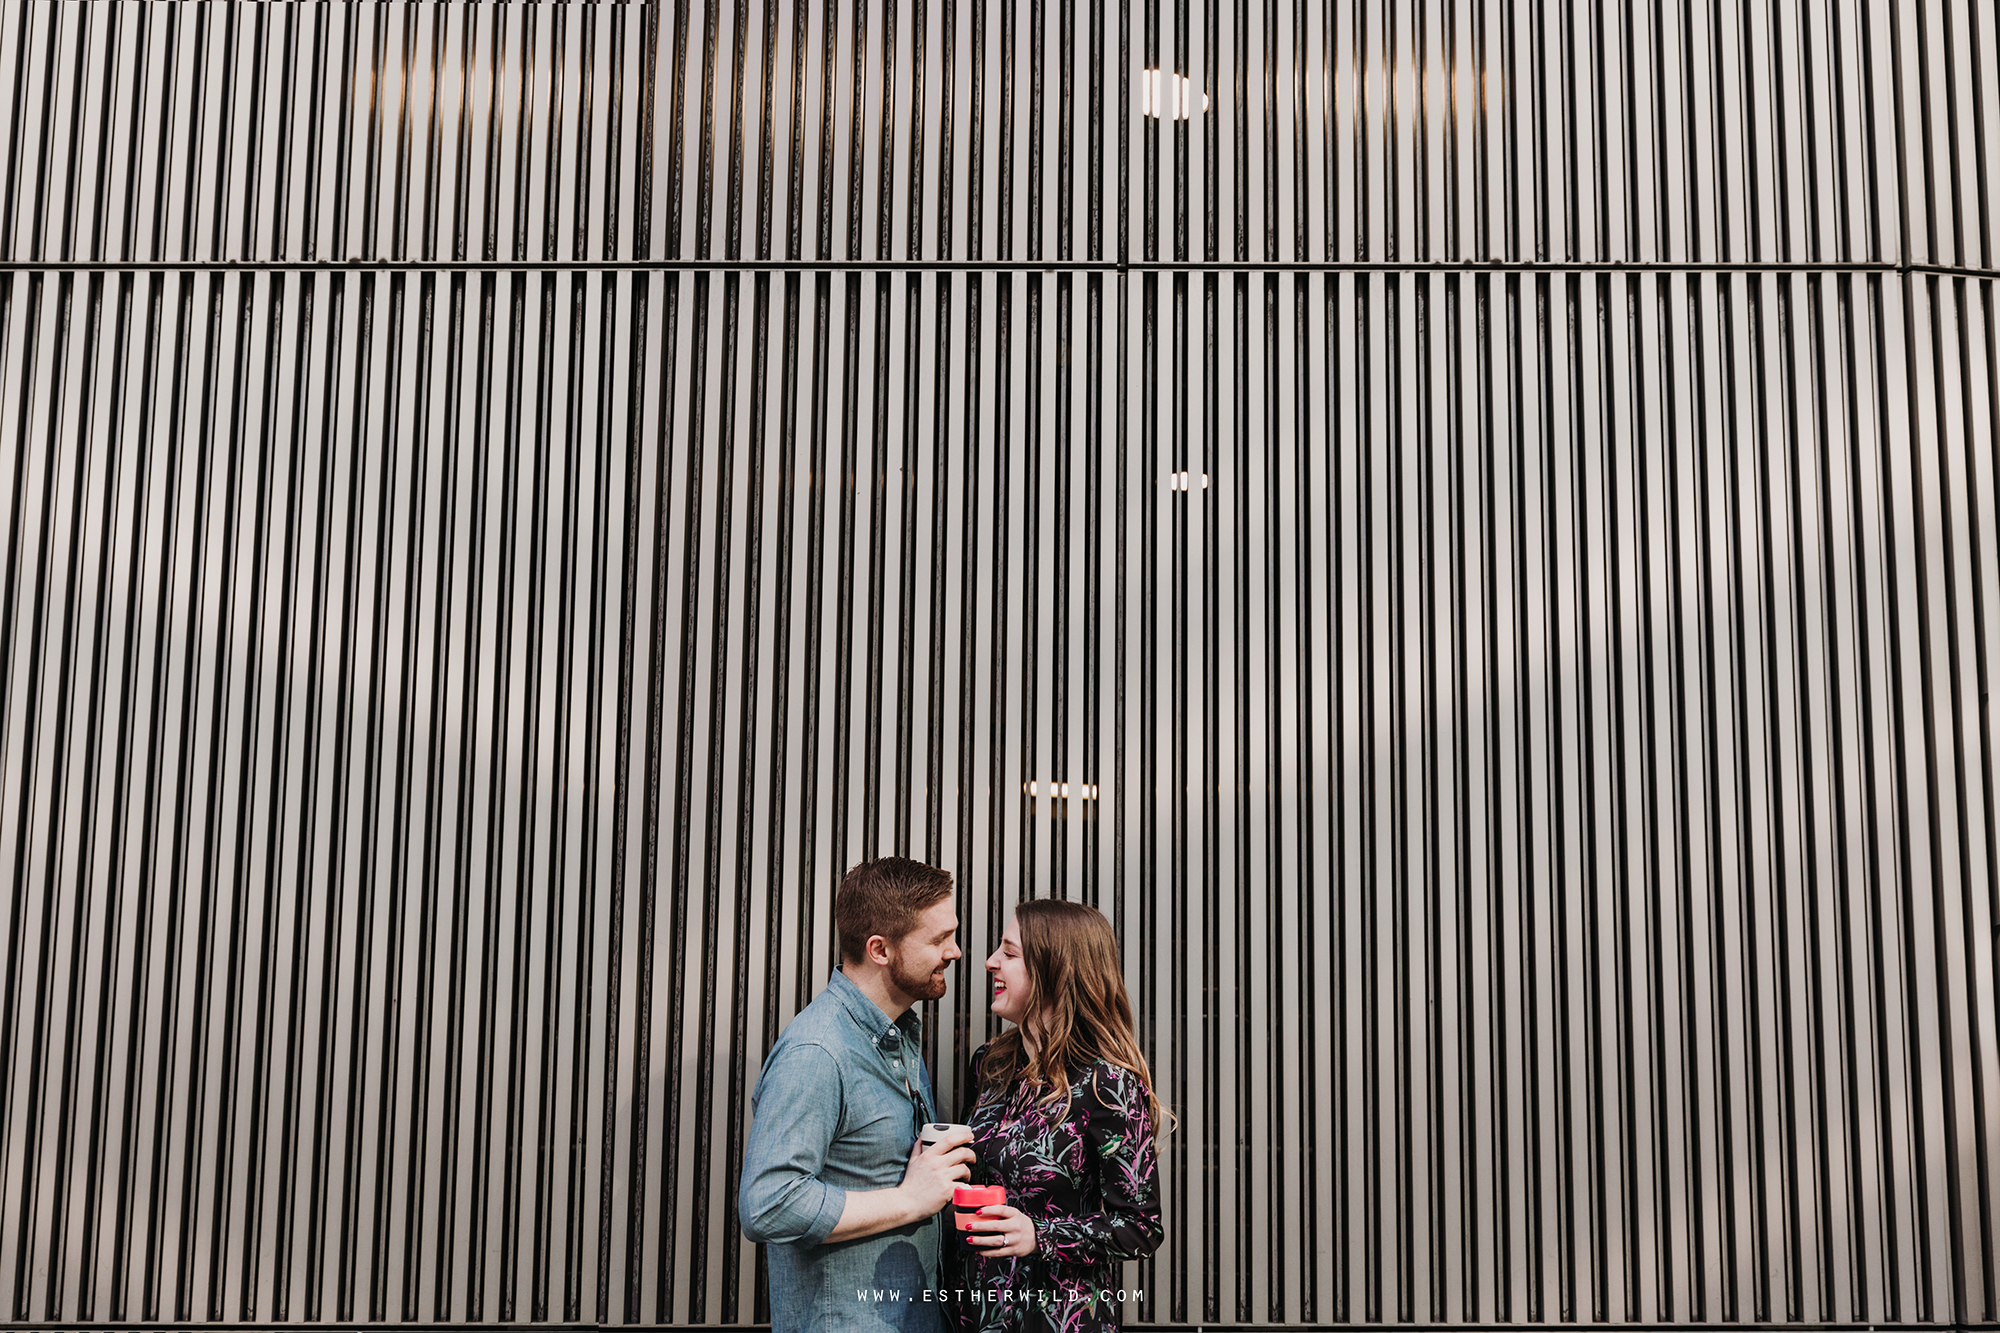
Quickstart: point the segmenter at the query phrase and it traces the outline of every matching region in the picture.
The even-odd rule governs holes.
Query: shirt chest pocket
[[[850,1084],[838,1131],[831,1155],[880,1187],[898,1185],[903,1178],[914,1142],[914,1113],[912,1104],[899,1085],[892,1090],[878,1083],[858,1090]]]

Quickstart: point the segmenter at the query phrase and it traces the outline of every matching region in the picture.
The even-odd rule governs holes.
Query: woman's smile
[[[1021,949],[1017,926],[1011,920],[999,947],[986,959],[985,966],[991,980],[989,1011],[995,1016],[1020,1025],[1027,1015],[1020,1008],[1028,1004],[1032,991]],[[1008,977],[1018,984],[1023,998],[1017,1005]]]

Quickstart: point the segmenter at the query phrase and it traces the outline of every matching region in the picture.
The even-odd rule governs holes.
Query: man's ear
[[[888,966],[891,961],[886,938],[879,935],[872,935],[864,942],[864,955],[866,960],[878,966]]]

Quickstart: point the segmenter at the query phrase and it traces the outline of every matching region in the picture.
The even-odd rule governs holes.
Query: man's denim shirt
[[[941,1307],[925,1294],[937,1286],[940,1217],[837,1243],[826,1243],[843,1212],[847,1192],[887,1189],[902,1183],[913,1146],[910,1086],[920,1090],[927,1120],[939,1119],[921,1052],[921,1020],[913,1010],[894,1022],[843,973],[835,969],[826,988],[789,1024],[765,1063],[753,1096],[753,1119],[738,1196],[738,1215],[746,1238],[767,1245],[773,1333],[807,1330],[846,1330],[938,1333]]]

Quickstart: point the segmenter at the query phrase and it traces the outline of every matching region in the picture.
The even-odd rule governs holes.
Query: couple
[[[929,1146],[918,1142],[921,1126],[941,1121],[920,1049],[922,1023],[911,1006],[944,995],[946,969],[961,956],[949,873],[911,860],[888,857],[857,866],[840,883],[833,911],[843,964],[773,1046],[753,1096],[753,1120],[737,1202],[745,1236],[768,1247],[773,1332],[894,1329],[902,1332],[1093,1333],[1120,1327],[1120,1261],[1150,1254],[1162,1240],[1154,1138],[1162,1118],[1147,1063],[1137,1047],[1114,931],[1101,912],[1060,899],[1022,902],[986,966],[991,978],[990,1012],[1014,1026],[974,1053],[962,1089],[957,1126]],[[959,1230],[951,1213],[953,1190],[962,1183],[1004,1187],[1007,1203],[983,1207]]]

